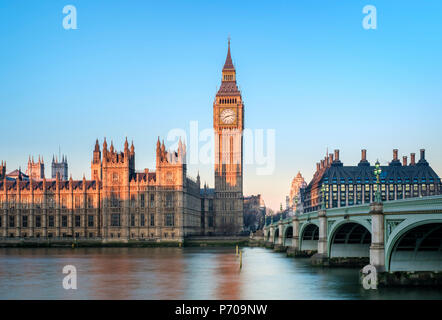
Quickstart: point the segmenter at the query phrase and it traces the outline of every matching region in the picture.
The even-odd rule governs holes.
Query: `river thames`
[[[378,290],[364,290],[358,281],[358,269],[312,267],[308,259],[287,258],[284,253],[275,253],[268,249],[260,248],[243,248],[242,270],[234,248],[78,248],[74,249],[60,248],[14,248],[0,249],[0,299],[442,299],[442,290],[425,288],[382,288]],[[77,271],[77,290],[64,290],[62,283],[65,276],[62,272],[65,265],[74,265]]]

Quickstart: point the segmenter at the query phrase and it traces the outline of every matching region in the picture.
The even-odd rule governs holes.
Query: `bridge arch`
[[[318,247],[319,233],[319,227],[317,223],[311,222],[303,225],[300,230],[300,251],[317,251]]]
[[[278,239],[280,235],[279,234],[279,229],[277,226],[274,231],[273,239],[273,243],[278,243],[277,240]]]
[[[271,234],[270,230],[271,229],[267,230],[266,235],[266,239],[264,240],[269,241],[270,240],[270,236]]]
[[[369,223],[365,221],[349,220],[344,220],[337,223],[331,229],[328,236],[328,254],[330,258],[338,257],[359,258],[369,258],[370,254],[371,236],[371,227]]]
[[[284,230],[283,243],[284,246],[290,246],[292,245],[293,231],[293,227],[292,225],[288,225]]]
[[[392,233],[389,238],[386,248],[386,271],[438,271],[442,270],[442,219],[429,219],[418,221],[404,221],[405,224],[401,228],[399,224]]]

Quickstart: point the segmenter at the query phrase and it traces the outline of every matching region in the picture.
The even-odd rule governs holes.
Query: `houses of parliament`
[[[222,81],[213,103],[213,123],[215,134],[215,188],[201,187],[199,174],[195,180],[187,176],[186,159],[186,145],[180,141],[176,151],[167,151],[164,142],[156,141],[156,170],[136,170],[134,142],[130,146],[126,138],[122,151],[117,151],[111,141],[110,146],[105,138],[101,145],[97,139],[92,152],[91,179],[74,180],[69,176],[66,157],[52,161],[52,178],[45,178],[43,159],[29,161],[26,174],[18,170],[6,173],[6,162],[0,162],[0,238],[58,238],[99,239],[106,241],[149,240],[164,241],[180,241],[192,235],[238,235],[243,229],[243,153],[244,103],[236,82],[236,71],[232,61],[229,40],[227,56],[222,72]]]

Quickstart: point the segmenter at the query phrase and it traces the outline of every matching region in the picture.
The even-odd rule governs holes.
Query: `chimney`
[[[316,170],[319,171],[320,169],[320,163],[316,163]]]
[[[334,151],[334,155],[335,161],[339,161],[339,149],[335,149]]]
[[[333,161],[333,155],[331,152],[329,155],[330,161],[330,165]]]
[[[425,149],[420,149],[420,160],[425,160]]]
[[[322,160],[321,161],[321,169],[325,168],[325,163],[324,162],[326,161]]]
[[[410,156],[411,161],[410,159],[410,165],[415,165],[415,153],[411,153]]]
[[[397,161],[398,159],[398,149],[393,149],[393,161]]]
[[[403,156],[403,166],[407,166],[407,156]]]
[[[361,161],[365,162],[366,160],[366,149],[362,149],[361,152]]]

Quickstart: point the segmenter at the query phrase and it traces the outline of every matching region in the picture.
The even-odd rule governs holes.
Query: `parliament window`
[[[150,216],[150,226],[155,226],[155,216],[156,215],[152,214]]]
[[[166,196],[166,208],[172,208],[173,206],[173,193],[167,193]]]
[[[145,196],[146,195],[142,194],[140,196],[140,207],[143,208],[145,207]]]
[[[173,226],[174,226],[174,214],[170,213],[167,213],[165,218],[165,220],[166,218],[165,225],[170,227]]]
[[[120,207],[120,202],[117,195],[113,193],[111,195],[110,202],[110,206],[116,208],[116,207]]]
[[[22,227],[26,228],[27,226],[28,228],[28,217],[29,216],[26,215],[22,216]]]
[[[92,215],[88,215],[88,227],[93,227],[94,225],[94,216]]]
[[[39,215],[35,216],[35,227],[39,228],[40,226],[41,228],[41,217],[42,216]]]
[[[151,194],[150,197],[150,207],[153,208],[154,208],[155,204],[155,198],[154,194]]]
[[[111,226],[120,226],[120,214],[112,214],[111,217]]]
[[[79,215],[75,215],[75,227],[80,227],[81,225],[81,216]]]
[[[142,214],[140,216],[140,226],[145,226],[145,216],[146,215]]]
[[[135,225],[135,216],[133,213],[130,218],[130,224],[133,228]]]
[[[48,217],[48,226],[50,227],[54,227],[55,223],[54,222],[54,217],[55,216],[51,215],[49,216]]]
[[[67,215],[62,215],[62,227],[67,227],[68,223]]]

